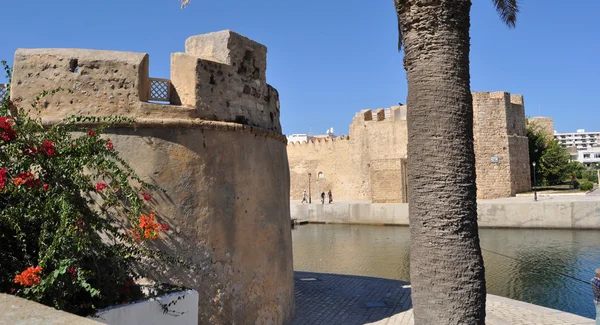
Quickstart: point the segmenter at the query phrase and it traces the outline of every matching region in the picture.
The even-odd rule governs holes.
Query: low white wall
[[[600,201],[526,202],[484,202],[478,202],[478,223],[480,227],[536,228],[563,228],[586,229],[600,229]],[[310,222],[331,223],[408,225],[409,221],[408,214],[408,204],[404,203],[347,203],[342,202],[334,204],[307,204],[291,203],[290,209],[291,213],[291,218]]]
[[[87,317],[104,324],[119,325],[196,325],[198,322],[198,293],[194,290],[189,290],[172,293],[167,295],[126,305],[117,306],[98,311],[95,316]],[[160,304],[166,305],[176,300],[180,299],[175,303],[167,308],[169,310],[166,314]]]

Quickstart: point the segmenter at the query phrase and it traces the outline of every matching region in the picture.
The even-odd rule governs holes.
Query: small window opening
[[[323,172],[319,172],[318,174],[318,178],[324,178],[324,176]]]
[[[78,60],[76,59],[71,59],[69,62],[69,70],[74,73],[77,73],[78,71]]]

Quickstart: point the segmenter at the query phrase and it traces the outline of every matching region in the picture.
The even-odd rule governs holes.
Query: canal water
[[[591,288],[589,282],[594,275],[594,270],[600,266],[600,231],[579,230],[480,229],[481,244],[486,271],[486,280],[488,293],[568,312],[595,319],[595,310]],[[294,270],[303,271],[369,276],[410,281],[409,266],[410,236],[408,227],[398,227],[309,224],[295,227],[292,232],[293,246]]]

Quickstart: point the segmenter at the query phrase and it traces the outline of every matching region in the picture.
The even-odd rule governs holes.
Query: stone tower
[[[46,123],[55,123],[72,114],[100,116],[119,115],[137,118],[135,128],[128,126],[114,128],[108,132],[114,146],[143,179],[165,189],[164,193],[157,193],[152,209],[173,227],[167,238],[159,244],[160,248],[192,260],[197,269],[183,272],[156,264],[149,270],[158,279],[167,280],[195,289],[199,292],[199,324],[291,324],[294,311],[293,273],[289,205],[289,173],[285,138],[280,132],[278,92],[266,82],[266,47],[231,31],[221,31],[192,37],[186,41],[185,52],[171,55],[171,81],[151,79],[148,75],[148,54],[140,53],[70,49],[19,49],[15,55],[11,98],[23,107],[41,91],[61,87],[72,90],[57,93],[43,99],[41,111],[31,113],[38,116]],[[166,102],[162,104],[147,102],[154,99]]]

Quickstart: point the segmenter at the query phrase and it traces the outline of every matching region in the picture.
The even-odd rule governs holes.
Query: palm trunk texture
[[[485,324],[485,307],[486,295],[483,260],[479,242],[476,204],[475,163],[473,143],[473,107],[470,86],[469,57],[470,0],[400,0],[396,3],[405,47],[404,65],[407,72],[408,88],[408,180],[410,227],[412,241],[410,261],[410,269],[415,325],[445,324]]]

